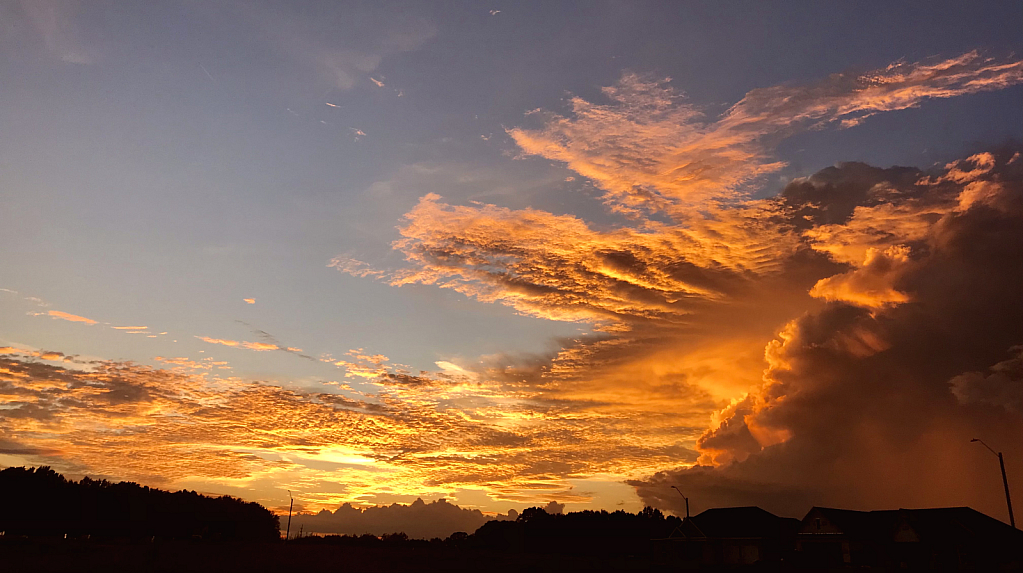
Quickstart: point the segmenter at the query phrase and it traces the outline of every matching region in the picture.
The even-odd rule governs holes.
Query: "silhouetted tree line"
[[[529,508],[523,511],[515,521],[489,521],[463,541],[468,546],[509,551],[525,551],[579,554],[585,553],[634,554],[645,553],[650,549],[650,539],[665,538],[681,523],[681,519],[673,516],[666,517],[657,509],[647,507],[636,514],[621,511],[585,511],[562,514],[550,514],[539,508]]]
[[[112,483],[106,480],[95,480],[85,477],[80,481],[68,480],[48,467],[31,468],[11,467],[0,471],[0,528],[7,536],[54,537],[139,540],[153,539],[193,539],[235,541],[277,541],[279,537],[279,518],[261,505],[227,496],[213,498],[186,490],[170,492],[144,486],[131,482]]]
[[[651,540],[668,537],[673,530],[681,524],[681,519],[674,516],[665,517],[659,510],[649,507],[636,514],[620,511],[586,511],[563,514],[551,514],[538,507],[525,509],[514,521],[489,521],[473,533],[457,532],[445,539],[419,540],[410,539],[403,532],[379,537],[371,535],[354,536],[346,535],[312,536],[297,539],[292,542],[308,544],[327,544],[353,547],[416,546],[443,546],[462,549],[482,549],[513,553],[529,552],[536,553],[634,555],[648,554],[651,549]]]

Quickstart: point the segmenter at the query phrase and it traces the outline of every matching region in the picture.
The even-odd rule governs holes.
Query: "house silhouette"
[[[686,517],[667,539],[682,562],[703,565],[751,565],[757,563],[781,561],[801,523],[797,519],[781,517],[755,506],[709,509],[693,517]]]
[[[830,566],[868,567],[886,569],[913,568],[951,570],[993,570],[1014,564],[1018,568],[1023,562],[1023,532],[968,507],[860,511],[815,507],[803,518],[795,538],[794,552],[801,562]]]
[[[713,508],[683,520],[668,538],[655,540],[655,545],[681,568],[785,565],[796,569],[823,570],[855,569],[882,571],[897,570],[988,571],[1023,570],[1023,532],[968,507],[863,511],[815,507],[801,520],[777,516],[758,507]]]

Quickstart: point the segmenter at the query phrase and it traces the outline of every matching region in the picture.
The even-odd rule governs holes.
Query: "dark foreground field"
[[[530,553],[512,554],[481,549],[438,547],[349,547],[291,544],[222,544],[169,541],[152,543],[118,544],[58,540],[34,541],[8,539],[0,541],[0,571],[61,572],[225,572],[357,572],[472,571],[476,573],[543,571],[663,571],[669,564],[653,556],[592,557]]]

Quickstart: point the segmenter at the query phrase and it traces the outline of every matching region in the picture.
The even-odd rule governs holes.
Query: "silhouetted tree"
[[[277,540],[279,536],[279,517],[258,504],[226,496],[216,498],[204,496],[192,491],[169,492],[129,482],[112,483],[106,480],[94,480],[87,477],[75,483],[46,466],[37,468],[16,467],[0,470],[0,529],[8,535],[19,535],[74,538],[139,539],[163,538],[221,540]]]
[[[563,514],[551,514],[538,507],[524,509],[515,521],[490,521],[476,531],[467,541],[470,546],[509,551],[527,551],[576,554],[600,552],[611,554],[635,554],[648,551],[650,539],[667,537],[674,528],[681,524],[681,520],[674,516],[666,518],[659,510],[649,507],[636,514],[620,511],[586,511]]]

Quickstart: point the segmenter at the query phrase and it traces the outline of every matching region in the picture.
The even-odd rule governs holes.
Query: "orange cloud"
[[[526,314],[555,320],[590,321],[612,329],[633,318],[678,320],[705,301],[723,299],[727,290],[755,275],[776,271],[778,263],[798,247],[798,237],[767,219],[778,208],[772,203],[749,209],[739,209],[718,221],[723,231],[705,237],[706,228],[673,226],[650,222],[641,229],[622,228],[608,232],[595,231],[579,219],[566,215],[557,216],[534,210],[514,211],[493,206],[452,206],[441,204],[437,195],[427,195],[407,217],[408,224],[400,229],[404,238],[394,244],[415,268],[393,274],[390,284],[428,283],[453,289],[486,302],[502,302]]]
[[[978,430],[1012,448],[1020,405],[1019,325],[1023,315],[1019,286],[1023,272],[1023,243],[1017,240],[1023,219],[1023,175],[1013,148],[954,162],[924,178],[913,170],[889,170],[883,185],[859,168],[842,168],[829,174],[837,180],[845,170],[845,188],[859,187],[861,205],[835,217],[843,221],[813,228],[806,233],[812,247],[847,270],[819,280],[810,293],[833,302],[789,322],[765,348],[766,369],[761,384],[717,414],[716,425],[699,437],[700,465],[670,471],[632,482],[646,502],[678,509],[678,504],[663,492],[675,484],[711,505],[760,504],[788,514],[820,502],[854,507],[911,504],[921,506],[949,504],[949,491],[965,492],[954,499],[992,512],[1004,511],[1004,498],[980,485],[991,477],[971,470],[948,473],[944,469],[971,455],[970,440]],[[822,201],[835,189],[821,188]]]
[[[1003,88],[1023,82],[1023,61],[998,61],[973,52],[935,63],[899,63],[858,76],[838,74],[818,83],[804,86],[780,86],[753,90],[718,119],[710,120],[667,85],[669,80],[653,81],[628,73],[616,85],[603,89],[611,104],[595,104],[573,96],[569,117],[546,111],[533,112],[545,122],[542,130],[510,129],[509,134],[525,153],[565,163],[568,168],[589,179],[605,192],[604,201],[612,210],[626,213],[663,212],[679,217],[691,216],[695,209],[707,208],[709,202],[745,197],[740,186],[781,168],[785,164],[771,158],[766,137],[784,138],[803,130],[831,125],[850,127],[877,113],[913,108],[928,99],[945,98]]]
[[[36,363],[0,358],[0,386],[10,415],[0,419],[0,430],[36,448],[75,443],[57,459],[46,460],[52,465],[71,464],[99,473],[152,482],[176,484],[200,479],[211,489],[218,484],[246,484],[257,498],[276,495],[276,488],[294,486],[314,511],[382,492],[439,496],[458,488],[483,489],[496,498],[535,502],[549,498],[585,500],[586,496],[573,493],[566,477],[578,472],[640,471],[669,459],[671,453],[626,437],[627,420],[587,416],[583,426],[577,413],[555,410],[503,390],[493,382],[415,384],[403,382],[398,376],[365,401],[339,394],[295,392],[274,386],[114,362],[99,363],[93,370],[69,370]],[[316,489],[323,480],[343,481],[347,487],[343,495]],[[161,362],[186,368],[209,368],[184,358],[157,358]],[[379,356],[363,355],[374,362]]]
[[[81,322],[90,325],[97,324],[97,321],[87,318],[59,311],[52,310],[47,312],[48,315],[54,318],[74,322]]]
[[[251,342],[219,339],[201,336],[195,337],[211,344],[218,344],[227,346],[247,349],[249,350],[262,351],[281,350],[282,348],[275,344],[262,342]]]
[[[20,354],[31,357],[39,358],[43,360],[54,361],[73,361],[73,357],[67,356],[60,352],[40,350],[24,349],[15,348],[15,347],[6,346],[0,348],[0,354]]]
[[[810,295],[830,301],[840,301],[868,308],[878,308],[907,302],[911,299],[906,293],[896,290],[893,284],[910,264],[909,248],[904,246],[895,246],[883,251],[874,248],[868,249],[865,259],[856,270],[822,279],[816,283],[810,291]]]
[[[781,271],[807,244],[843,263],[863,265],[871,248],[883,252],[900,245],[883,237],[920,238],[939,216],[954,206],[955,196],[896,203],[884,200],[882,187],[874,204],[857,206],[853,221],[837,225],[816,225],[800,233],[803,222],[792,220],[788,204],[777,199],[749,200],[750,183],[783,165],[770,158],[770,143],[803,130],[829,125],[848,126],[879,112],[910,108],[928,99],[951,97],[1023,82],[1023,61],[1000,62],[971,53],[937,63],[902,63],[860,76],[835,76],[814,85],[753,90],[715,121],[705,118],[662,81],[650,81],[630,73],[604,91],[611,103],[599,104],[572,97],[570,116],[536,110],[544,125],[540,130],[512,129],[508,131],[524,154],[560,161],[604,191],[604,203],[611,211],[628,215],[628,223],[600,231],[579,218],[528,209],[516,211],[491,205],[449,206],[433,193],[423,197],[407,218],[393,247],[403,253],[411,267],[390,273],[343,255],[329,264],[353,276],[379,278],[397,286],[418,283],[453,289],[483,302],[501,302],[527,315],[554,320],[590,322],[605,332],[633,329],[638,321],[678,323],[729,299],[733,292]],[[855,276],[823,283],[813,292],[826,300],[850,299]],[[866,297],[889,304],[906,300],[899,294],[877,291]],[[991,193],[978,187],[962,199],[970,202]],[[669,221],[646,216],[654,213],[668,215]],[[948,177],[965,177],[950,169]]]

